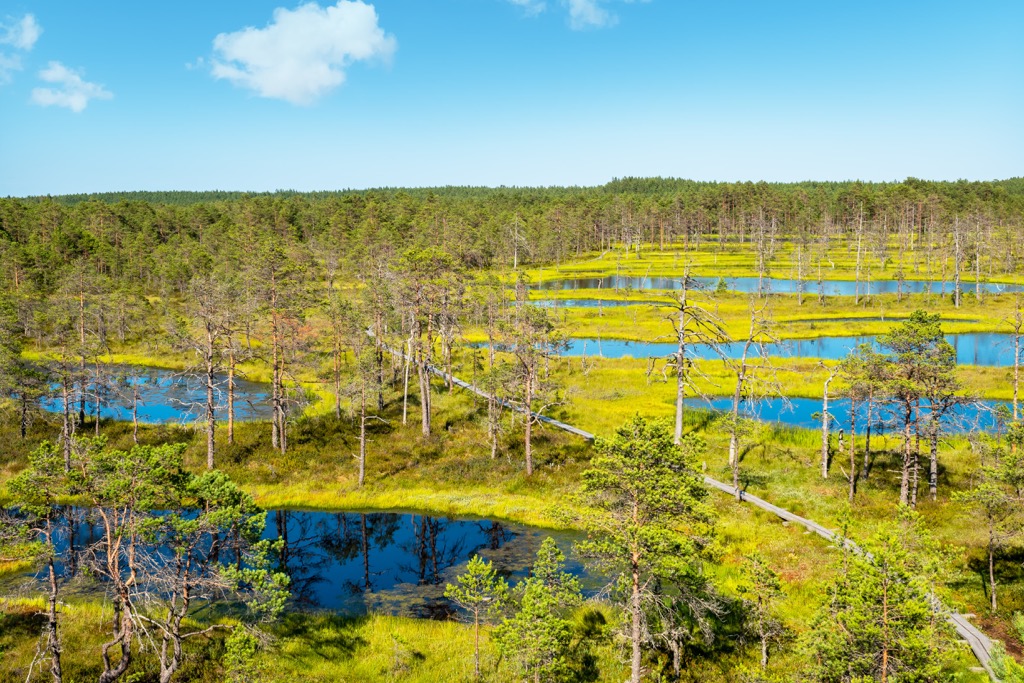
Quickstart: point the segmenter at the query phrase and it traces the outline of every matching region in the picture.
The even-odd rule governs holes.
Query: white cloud
[[[606,6],[615,1],[627,4],[644,4],[652,0],[560,0],[560,4],[568,12],[568,24],[572,30],[582,30],[604,28],[613,26],[618,23],[618,16]],[[545,0],[505,0],[523,9],[526,16],[535,16],[545,11],[547,7]]]
[[[572,29],[579,30],[612,26],[617,23],[618,19],[616,15],[610,12],[601,5],[600,0],[564,0],[569,12],[569,24]]]
[[[42,31],[32,14],[26,14],[23,18],[12,24],[0,23],[0,45],[8,45],[18,50],[26,51],[31,50]],[[0,85],[5,85],[11,82],[14,72],[22,69],[21,55],[4,52],[0,52]]]
[[[336,5],[322,8],[314,2],[302,5],[294,10],[279,8],[274,10],[272,22],[262,29],[249,27],[236,32],[218,34],[213,43],[215,54],[212,65],[213,76],[253,90],[263,97],[281,99],[297,104],[309,104],[343,83],[346,77],[345,70],[352,62],[377,58],[388,60],[398,47],[394,36],[386,34],[380,26],[374,6],[358,0],[340,0]]]
[[[22,69],[21,61],[19,55],[8,55],[0,52],[0,85],[5,85],[11,82],[14,71],[18,71]]]
[[[39,73],[39,78],[45,82],[55,84],[57,88],[34,88],[31,94],[31,101],[42,106],[56,106],[65,107],[77,113],[83,111],[92,99],[111,99],[114,95],[100,85],[82,80],[79,72],[68,68],[59,62],[50,61],[47,68]]]
[[[43,31],[32,14],[27,14],[14,25],[0,24],[0,43],[13,46],[17,49],[26,51],[31,50]]]
[[[507,0],[512,4],[522,8],[526,16],[536,16],[541,13],[546,9],[546,3],[542,0]]]

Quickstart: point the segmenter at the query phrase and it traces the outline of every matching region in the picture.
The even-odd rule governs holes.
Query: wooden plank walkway
[[[1000,683],[991,666],[991,655],[994,645],[993,641],[970,622],[965,615],[949,611],[947,618],[958,634],[970,647],[973,653],[992,681]],[[835,542],[837,536],[835,532],[817,523],[741,490],[739,496],[740,500],[771,513],[788,522],[800,525],[831,542]],[[593,440],[595,435],[564,422],[530,411],[531,416],[541,422],[589,440]],[[449,376],[443,369],[427,364],[428,371],[451,383],[489,400],[491,396],[473,385],[453,376]],[[736,497],[736,489],[730,485],[705,475],[704,480],[709,487]],[[526,414],[526,409],[501,399],[497,399],[502,406]],[[405,360],[409,360],[404,352],[395,350],[386,345],[382,345],[385,350]],[[859,553],[863,552],[859,546],[847,539],[845,544],[853,551]],[[936,609],[947,611],[936,598]]]

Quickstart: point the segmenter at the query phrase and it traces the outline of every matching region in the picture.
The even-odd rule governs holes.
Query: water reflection
[[[743,417],[809,429],[821,429],[821,399],[772,397],[760,401],[741,401],[740,412]],[[947,433],[962,433],[970,431],[993,431],[998,426],[996,412],[999,406],[1012,410],[1012,405],[1004,401],[985,400],[953,407],[942,419],[943,431]],[[872,429],[874,433],[882,433],[896,423],[898,416],[893,414],[893,408],[884,404],[875,404],[872,409]],[[829,412],[834,419],[836,429],[849,429],[851,414],[851,402],[841,398],[829,400]],[[710,403],[696,398],[685,399],[690,408],[709,409],[722,413],[731,411],[732,399],[728,397],[713,397]],[[857,432],[862,433],[867,425],[867,405],[862,401],[857,407]],[[920,416],[924,425],[930,414],[926,403],[921,407]]]
[[[602,582],[585,574],[583,566],[571,557],[571,545],[579,536],[571,532],[547,531],[494,520],[469,520],[391,512],[315,512],[288,510],[270,510],[263,538],[281,541],[276,565],[291,578],[289,609],[330,611],[345,615],[360,615],[372,612],[431,618],[446,618],[454,609],[443,596],[446,584],[455,580],[476,553],[493,562],[498,574],[513,582],[527,576],[543,539],[551,535],[569,558],[567,570],[581,578],[588,593],[595,593]],[[54,535],[59,559],[57,569],[65,584],[76,577],[86,549],[102,561],[102,549],[97,546],[103,535],[97,516],[82,508],[67,508]],[[78,576],[76,591],[92,596],[101,587],[87,576]],[[172,558],[169,549],[144,549],[148,562],[164,563]],[[30,578],[31,590],[41,589],[42,574]],[[22,582],[28,577],[8,577],[5,582]],[[235,557],[221,554],[220,561],[232,563]]]
[[[139,422],[148,423],[190,422],[205,414],[206,378],[202,375],[148,367],[121,365],[104,365],[101,371],[106,379],[102,387],[92,383],[86,387],[86,393],[91,399],[86,402],[85,415],[95,415],[95,403],[98,396],[101,417],[116,420],[130,421],[132,417],[130,394],[137,393],[118,390],[127,386],[137,389]],[[268,385],[235,378],[235,419],[240,421],[270,419],[271,413]],[[215,399],[223,418],[227,403],[227,376],[218,374],[216,381]],[[42,399],[41,405],[46,411],[63,412],[63,400],[59,397]],[[76,400],[75,411],[79,408]]]
[[[1014,353],[1012,335],[1000,333],[964,333],[946,335],[946,339],[956,351],[957,363],[963,365],[1007,367],[1013,365]],[[803,340],[787,340],[777,343],[765,343],[766,356],[782,358],[809,358],[829,360],[838,360],[847,356],[852,349],[863,343],[876,344],[876,336],[852,336],[848,337],[825,337]],[[610,339],[572,338],[563,352],[565,356],[599,356],[607,358],[632,358],[665,357],[676,352],[676,344],[665,342],[644,342]],[[686,350],[691,358],[707,360],[720,358],[719,354],[708,345],[692,345]],[[727,358],[739,358],[744,346],[739,343],[721,344],[721,350]]]
[[[308,609],[327,609],[345,614],[363,614],[369,611],[434,618],[450,615],[452,606],[442,597],[446,583],[454,581],[475,553],[492,561],[499,574],[513,581],[525,577],[543,538],[553,536],[568,556],[575,535],[565,532],[550,532],[491,520],[461,520],[443,517],[381,512],[367,513],[335,513],[277,510],[270,513],[266,538],[282,540],[280,567],[291,576],[294,607]],[[570,561],[570,572],[583,576],[582,564]]]
[[[581,290],[586,289],[651,290],[682,290],[682,278],[665,276],[632,276],[610,275],[596,278],[572,278],[553,280],[529,285],[533,290]],[[929,280],[905,280],[901,283],[894,279],[877,279],[858,283],[851,280],[825,280],[820,287],[826,296],[852,296],[858,292],[862,295],[907,293],[912,294],[926,293],[951,294],[953,290],[953,281]],[[820,289],[816,280],[798,280],[786,278],[735,277],[731,278],[703,277],[694,277],[693,280],[710,289],[722,288],[731,291],[748,293],[753,292],[792,294],[802,291],[808,295],[816,295]],[[983,293],[1011,293],[1024,291],[1024,285],[982,282],[980,288]],[[965,292],[975,292],[975,282],[961,281],[961,289]]]

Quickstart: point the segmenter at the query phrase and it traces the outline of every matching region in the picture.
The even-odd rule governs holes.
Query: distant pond
[[[682,290],[681,278],[664,276],[632,276],[610,275],[596,278],[569,278],[546,281],[530,285],[532,290],[583,290],[596,289],[629,290]],[[767,277],[761,283],[762,291],[781,294],[795,294],[802,288],[805,295],[816,295],[818,291],[818,281]],[[729,291],[749,293],[759,291],[759,277],[718,278],[714,277],[695,277],[691,278],[705,288],[713,290],[721,286]],[[903,293],[953,293],[953,280],[903,280],[902,289]],[[877,279],[860,282],[859,289],[861,295],[882,294],[896,294],[900,283],[894,279]],[[852,296],[858,291],[857,283],[852,280],[825,280],[822,284],[826,296]],[[981,287],[982,293],[1005,293],[1024,292],[1024,285],[982,282]],[[961,281],[961,288],[965,293],[975,291],[974,281]]]
[[[821,430],[822,399],[772,397],[757,401],[741,401],[740,413],[743,417],[795,427]],[[1000,405],[1012,411],[1010,402],[986,400],[975,404],[955,407],[943,421],[943,432],[948,433],[961,433],[971,431],[993,431],[997,425],[995,411]],[[847,399],[840,398],[829,400],[829,411],[835,421],[833,430],[848,429],[851,415],[851,402]],[[891,407],[876,404],[872,410],[872,423],[874,433],[890,431],[895,422]],[[733,400],[729,397],[712,397],[710,403],[698,398],[685,399],[690,408],[710,410],[722,413],[731,412]],[[867,413],[866,405],[862,403],[858,406],[857,433],[863,433],[866,425]],[[928,408],[924,406],[921,413],[923,421],[928,418]]]
[[[87,394],[98,394],[100,398],[100,414],[103,418],[128,421],[132,420],[130,393],[130,387],[137,387],[140,396],[139,421],[156,424],[193,421],[205,414],[206,388],[205,375],[156,368],[113,364],[102,366],[104,377],[115,379],[114,387],[104,387],[97,392],[93,386],[87,386]],[[239,421],[271,419],[270,385],[239,379],[236,375],[234,396],[235,416]],[[227,400],[227,375],[217,375],[216,402],[218,406],[218,416],[226,418]],[[59,413],[63,411],[63,400],[59,396],[42,400],[42,407],[47,411]],[[95,396],[86,401],[86,415],[95,416]],[[77,400],[71,407],[76,412],[79,407]]]
[[[476,553],[492,562],[500,575],[512,582],[527,576],[542,541],[551,535],[568,558],[567,571],[581,578],[587,594],[594,594],[600,586],[571,555],[572,542],[583,537],[573,532],[544,530],[501,521],[451,518],[398,512],[318,512],[291,510],[270,510],[263,538],[283,540],[277,566],[291,577],[291,609],[325,610],[347,616],[359,616],[370,612],[428,618],[448,618],[455,610],[443,596],[445,586],[464,571],[467,563]],[[63,532],[57,534],[62,574],[70,569],[71,550],[79,551],[100,537],[98,521],[83,519],[84,509],[75,509],[76,523],[65,519]]]
[[[958,364],[1004,367],[1013,365],[1014,352],[1012,335],[1000,333],[964,333],[946,335],[946,339],[955,348]],[[677,344],[670,342],[643,342],[611,339],[601,340],[593,338],[571,338],[563,356],[599,356],[607,358],[632,358],[665,357],[676,352]],[[769,343],[764,346],[768,356],[783,358],[811,358],[829,360],[842,359],[859,344],[876,342],[876,336],[854,336],[850,337],[825,337],[802,340],[786,340],[779,343]],[[690,357],[697,359],[716,359],[721,357],[708,345],[690,345],[687,350]],[[739,358],[742,354],[743,344],[735,342],[721,346],[727,358]]]

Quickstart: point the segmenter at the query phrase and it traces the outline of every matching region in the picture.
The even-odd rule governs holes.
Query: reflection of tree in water
[[[399,527],[400,515],[391,513],[353,514],[339,513],[332,515],[333,519],[319,521],[318,526],[321,530],[320,546],[331,559],[340,565],[361,557],[363,573],[360,581],[348,579],[343,582],[344,590],[351,595],[373,592],[372,576],[383,574],[383,571],[371,572],[370,550],[383,550],[392,544],[394,535]]]
[[[403,564],[402,569],[415,575],[419,585],[438,585],[445,581],[444,571],[466,559],[465,534],[458,534],[451,542],[445,533],[450,520],[426,516],[412,516],[411,521],[413,528],[413,538],[404,549],[410,554],[415,565]]]
[[[490,550],[496,550],[502,547],[506,543],[515,538],[516,534],[510,530],[503,524],[497,521],[484,521],[476,523],[477,527],[484,533],[487,539],[486,548]]]
[[[272,513],[278,537],[282,544],[279,554],[279,569],[287,573],[291,580],[289,587],[294,603],[301,606],[318,607],[315,587],[327,580],[322,570],[330,564],[330,558],[319,550],[320,537],[312,516],[304,513],[285,510],[277,510]]]

